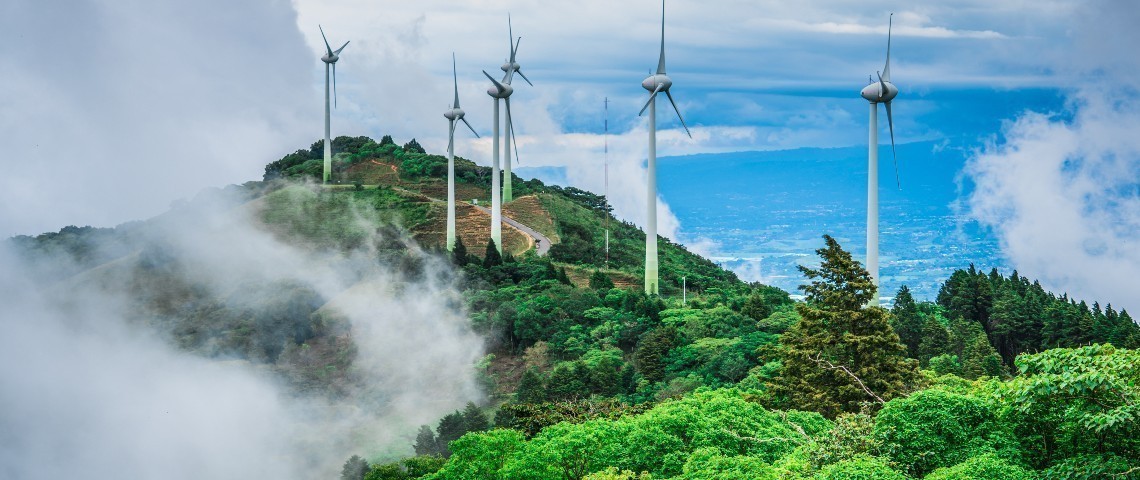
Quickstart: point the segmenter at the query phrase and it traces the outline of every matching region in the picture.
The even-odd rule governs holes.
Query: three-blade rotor
[[[876,72],[877,80],[870,78],[868,84],[861,92],[861,96],[873,105],[883,104],[886,110],[891,139],[892,157],[895,169],[897,186],[901,188],[899,177],[896,146],[894,138],[893,125],[892,102],[898,93],[898,89],[890,82],[890,61],[891,31],[893,27],[893,13],[889,19],[887,52],[884,67],[881,72]],[[870,127],[877,128],[877,124]]]
[[[457,83],[457,73],[455,57],[453,52],[453,77],[454,97],[452,109],[448,117],[454,128],[454,120],[461,120],[478,139],[479,135],[468,122],[465,118],[465,115],[460,106]],[[453,142],[453,129],[451,142]]]
[[[339,59],[339,55],[350,42],[346,41],[341,47],[335,50],[332,49],[323,30],[322,26],[318,25],[323,40],[326,46],[327,54],[321,58],[327,64],[331,65],[332,75],[332,84],[334,108],[336,107],[336,63]]]
[[[651,92],[648,100],[641,110],[639,116],[643,115],[646,110],[655,100],[659,92],[664,92],[669,100],[683,127],[687,135],[692,138],[691,133],[686,124],[670,92],[672,81],[666,72],[665,51],[665,1],[662,0],[662,12],[661,37],[658,67],[656,73],[649,76],[642,83],[643,88]]]

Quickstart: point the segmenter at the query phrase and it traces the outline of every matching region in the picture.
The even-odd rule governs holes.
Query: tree
[[[638,370],[647,381],[654,382],[664,381],[666,365],[665,357],[676,344],[676,330],[672,327],[661,327],[649,331],[641,340],[635,353],[635,359]]]
[[[927,318],[924,323],[922,333],[922,339],[919,345],[918,354],[918,359],[922,365],[928,364],[931,359],[938,356],[952,353],[950,334],[946,327],[934,318]]]
[[[864,404],[881,404],[892,398],[903,394],[920,380],[915,361],[905,358],[905,348],[889,325],[887,311],[881,307],[865,305],[874,298],[875,286],[869,273],[842,248],[834,238],[824,235],[826,246],[816,251],[823,260],[820,268],[799,267],[811,283],[800,287],[806,294],[805,302],[795,306],[802,319],[780,338],[780,348],[783,354],[782,371],[772,388],[776,397],[797,408],[818,411],[831,419],[843,412],[858,413]]]
[[[479,407],[472,402],[468,402],[463,412],[464,433],[487,431],[490,427],[490,423]]]
[[[516,397],[515,401],[518,403],[542,403],[545,399],[545,389],[541,378],[536,369],[532,367],[527,369],[524,373],[522,377],[516,393]]]
[[[992,454],[988,454],[969,459],[954,466],[941,468],[926,476],[924,480],[1034,480],[1038,478],[1035,473],[1020,466],[1011,463]]]
[[[465,426],[463,415],[460,411],[456,411],[443,417],[440,421],[436,430],[437,434],[436,439],[438,449],[445,457],[450,455],[449,443],[459,438],[466,432],[464,428]]]
[[[599,270],[595,270],[589,279],[589,288],[596,290],[606,290],[614,288],[614,284],[609,276]]]
[[[422,146],[413,138],[407,143],[403,146],[403,150],[408,153],[416,153],[425,154],[426,152]]]
[[[1014,426],[1029,454],[1030,465],[1039,470],[1063,463],[1070,458],[1113,455],[1126,459],[1140,459],[1140,351],[1119,349],[1107,344],[1097,344],[1073,349],[1057,348],[1030,355],[1022,354],[1015,360],[1021,374],[998,386],[997,399],[1003,408],[1004,419]],[[1069,470],[1078,471],[1086,461],[1068,462]],[[1108,478],[1059,475],[1056,478]],[[1140,469],[1140,462],[1133,461],[1131,466]]]
[[[455,244],[452,253],[453,263],[459,267],[464,267],[468,262],[468,254],[466,246],[464,245],[461,237],[457,235],[455,240]]]
[[[341,480],[363,480],[369,469],[369,465],[368,462],[357,455],[353,455],[350,459],[347,460],[342,469]]]
[[[395,143],[391,135],[384,135],[379,143],[380,146],[389,145],[395,145]]]
[[[413,447],[416,455],[432,455],[441,453],[436,437],[430,427],[426,425],[422,425],[419,430]]]
[[[918,359],[919,348],[923,338],[924,321],[920,315],[916,303],[907,286],[903,285],[897,293],[892,310],[891,326],[899,337],[902,344],[907,346],[907,357]]]
[[[497,248],[493,239],[488,241],[487,247],[483,261],[483,267],[489,269],[492,267],[500,265],[503,263],[502,257]]]
[[[887,403],[877,415],[873,433],[882,443],[882,449],[910,475],[919,478],[940,467],[949,467],[976,456],[997,452],[1003,459],[1018,460],[1022,453],[1009,425],[1000,421],[993,408],[980,398],[932,389],[928,389],[907,397],[894,399]]]
[[[763,320],[772,314],[772,309],[765,301],[764,295],[758,291],[750,295],[745,302],[741,310],[741,313],[757,321]]]

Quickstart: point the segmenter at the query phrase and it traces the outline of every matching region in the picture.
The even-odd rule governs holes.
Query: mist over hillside
[[[6,385],[0,392],[1,470],[7,478],[249,478],[329,478],[339,467],[341,450],[362,446],[391,455],[406,454],[417,426],[482,395],[472,367],[482,354],[482,341],[470,328],[449,264],[423,251],[399,228],[377,230],[369,208],[354,209],[352,246],[308,244],[263,220],[261,186],[209,190],[155,219],[104,230],[67,229],[31,250],[17,238],[0,246],[0,310],[0,376]],[[320,193],[306,189],[296,201],[296,221],[314,216],[302,201]]]

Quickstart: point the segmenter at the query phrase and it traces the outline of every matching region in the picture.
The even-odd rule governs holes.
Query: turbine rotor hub
[[[897,95],[899,91],[891,82],[884,81],[882,86],[879,82],[873,82],[863,88],[860,93],[860,96],[872,103],[884,103],[893,100]],[[881,88],[884,84],[886,88]]]
[[[331,55],[326,54],[321,57],[322,61],[329,64],[334,64],[339,60],[339,56],[335,54]]]
[[[672,81],[670,77],[664,74],[653,74],[646,78],[642,83],[643,88],[651,92],[657,89],[658,85],[662,86],[660,90],[663,92],[668,91],[672,84]]]
[[[503,84],[503,90],[500,91],[495,85],[493,85],[487,89],[488,95],[494,98],[500,99],[504,99],[509,97],[513,92],[513,87],[507,84]]]
[[[460,120],[464,118],[465,112],[461,109],[457,108],[453,108],[445,112],[443,116],[449,120],[453,121]]]

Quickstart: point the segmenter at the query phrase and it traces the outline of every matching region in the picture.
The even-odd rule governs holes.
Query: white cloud
[[[1140,174],[1140,86],[1140,62],[1131,51],[1115,47],[1122,41],[1138,40],[1134,27],[1140,20],[1140,9],[1130,2],[1103,2],[1078,17],[1075,46],[1058,68],[1077,84],[1066,112],[1027,113],[1006,126],[1004,142],[981,151],[968,164],[966,172],[977,187],[967,202],[972,216],[998,233],[1005,253],[1024,276],[1041,278],[1047,287],[1069,292],[1078,298],[1111,302],[1118,308],[1140,306],[1140,284],[1134,281],[1140,274],[1140,192],[1136,181]]]
[[[6,174],[0,178],[0,236],[38,233],[70,224],[107,226],[160,213],[174,199],[191,195],[206,186],[259,179],[264,165],[299,143],[306,144],[320,132],[320,109],[305,45],[295,26],[295,13],[287,2],[235,2],[215,0],[200,2],[103,1],[82,0],[59,5],[27,0],[13,0],[0,7],[0,29],[5,32],[9,47],[0,52],[0,76],[6,79],[0,97],[0,127],[7,150],[0,160]]]

